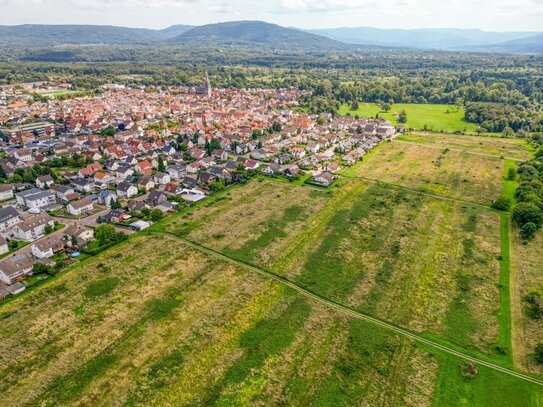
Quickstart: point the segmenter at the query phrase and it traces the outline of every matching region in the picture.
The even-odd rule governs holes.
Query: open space
[[[477,128],[475,124],[464,121],[464,111],[463,107],[453,106],[442,104],[410,104],[400,103],[392,104],[390,111],[386,112],[379,106],[373,103],[359,103],[359,110],[351,110],[351,106],[347,104],[341,106],[339,113],[343,115],[349,114],[353,116],[358,115],[361,117],[375,117],[376,115],[390,121],[394,124],[398,124],[398,115],[403,109],[407,114],[407,118],[406,127],[422,130],[456,132],[475,132]]]
[[[504,159],[483,156],[452,150],[446,147],[442,149],[433,148],[422,145],[416,145],[399,142],[392,142],[379,147],[378,153],[373,154],[358,167],[357,175],[363,177],[398,185],[446,197],[475,202],[488,205],[501,194],[503,184]]]
[[[543,396],[539,386],[481,367],[476,378],[466,383],[460,372],[461,359],[424,346],[360,320],[354,319],[304,297],[277,283],[194,250],[175,239],[163,235],[135,238],[85,263],[75,270],[0,308],[2,349],[0,370],[2,402],[12,406],[35,405],[316,405],[348,405],[357,404],[402,406],[467,405],[490,406],[539,405]],[[496,388],[491,392],[486,391],[491,383]]]

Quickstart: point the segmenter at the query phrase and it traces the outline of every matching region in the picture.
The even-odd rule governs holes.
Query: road
[[[240,261],[209,248],[196,243],[166,232],[150,232],[153,234],[162,235],[166,235],[175,239],[194,249],[222,260],[229,262],[276,281],[287,286],[305,296],[319,302],[326,306],[349,316],[363,320],[387,330],[452,355],[476,364],[537,385],[543,386],[543,380],[533,376],[513,370],[479,358],[426,338],[418,334],[385,321],[354,310],[346,306],[320,296],[299,286],[286,278],[244,262]]]

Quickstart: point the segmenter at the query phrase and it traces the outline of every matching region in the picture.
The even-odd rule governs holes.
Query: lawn
[[[380,147],[378,154],[373,154],[359,165],[356,174],[360,176],[406,187],[446,197],[470,201],[488,205],[502,193],[503,183],[504,159],[476,155],[446,148],[440,149],[419,145],[415,145],[402,142],[391,142]]]
[[[125,243],[89,260],[29,294],[0,307],[1,339],[4,345],[0,351],[0,388],[3,404],[12,406],[35,405],[177,405],[309,405],[328,406],[335,405],[445,406],[462,404],[484,406],[537,406],[543,396],[539,387],[484,369],[469,383],[462,379],[457,358],[421,346],[362,321],[353,319],[304,297],[277,283],[191,249],[174,239],[163,236],[135,236]]]
[[[404,109],[407,114],[407,121],[405,124],[406,128],[410,128],[423,130],[455,132],[456,131],[475,132],[478,126],[475,124],[464,121],[464,109],[461,107],[438,104],[393,104],[389,112],[385,112],[378,105],[371,103],[359,103],[359,109],[355,111],[351,110],[350,105],[346,104],[341,106],[339,113],[343,115],[349,114],[353,116],[358,115],[361,117],[370,118],[376,117],[376,115],[397,124],[397,118],[399,113]]]

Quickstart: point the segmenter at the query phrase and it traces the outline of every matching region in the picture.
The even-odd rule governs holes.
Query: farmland
[[[466,200],[488,205],[499,195],[503,187],[502,182],[504,167],[504,161],[499,158],[490,157],[452,150],[447,147],[440,149],[420,145],[416,145],[400,142],[393,142],[380,147],[378,154],[374,154],[366,160],[358,168],[357,175],[446,197]]]
[[[376,115],[390,121],[394,124],[398,124],[398,115],[403,109],[407,114],[407,121],[405,124],[406,128],[425,129],[435,131],[443,131],[452,132],[456,131],[475,132],[477,125],[464,121],[464,109],[460,107],[441,104],[408,104],[402,103],[392,104],[390,111],[386,112],[382,110],[380,106],[372,103],[360,103],[358,110],[351,110],[350,106],[346,104],[341,106],[339,113],[343,115],[349,114],[353,116],[358,115],[361,117],[375,117]]]

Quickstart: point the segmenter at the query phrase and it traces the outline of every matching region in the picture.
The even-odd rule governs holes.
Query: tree
[[[381,105],[383,111],[388,112],[390,111],[391,107],[390,103],[383,103],[382,106]]]
[[[532,203],[521,202],[517,205],[513,211],[513,220],[517,225],[521,227],[527,223],[531,223],[535,224],[538,229],[543,225],[543,212],[539,207]]]
[[[150,220],[153,222],[157,222],[161,220],[164,216],[164,214],[161,210],[157,208],[158,209],[153,209],[150,213]]]
[[[535,236],[538,229],[538,227],[532,222],[528,222],[521,227],[520,231],[520,235],[523,240],[527,241],[532,240]]]
[[[359,104],[358,99],[357,101],[356,99],[352,101],[351,106],[351,110],[356,111],[359,109]]]
[[[50,274],[54,274],[54,270],[52,266],[37,262],[33,264],[33,274],[40,274],[45,273]]]
[[[277,133],[281,131],[282,129],[281,123],[277,121],[275,121],[272,126],[272,131]]]
[[[101,246],[106,245],[114,241],[115,241],[115,237],[116,233],[115,228],[113,225],[104,224],[106,225],[101,225],[96,228],[95,231],[95,237]]]
[[[517,177],[517,173],[515,168],[511,167],[509,167],[506,179],[509,180],[515,180]]]
[[[158,164],[157,168],[159,172],[165,172],[166,169],[162,156],[159,156],[158,159]]]
[[[403,108],[399,114],[398,119],[399,124],[400,123],[406,123],[407,121],[407,114],[405,110]]]
[[[7,178],[7,174],[6,174],[5,170],[1,164],[0,166],[0,179],[3,180]]]
[[[121,209],[121,205],[119,200],[117,199],[113,199],[111,202],[111,208],[114,209]]]
[[[54,227],[48,224],[47,224],[44,229],[45,234],[49,234],[53,232],[54,231]]]
[[[472,363],[468,362],[464,362],[459,365],[460,366],[461,374],[465,381],[469,381],[474,378],[478,375],[478,370],[476,366]]]
[[[535,360],[537,364],[543,365],[543,343],[538,343],[535,348],[534,357]]]

